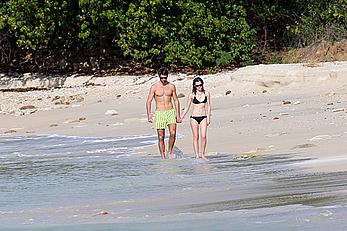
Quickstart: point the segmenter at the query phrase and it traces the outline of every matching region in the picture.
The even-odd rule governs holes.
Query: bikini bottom
[[[205,120],[203,119],[207,118],[207,116],[193,116],[189,117],[197,121],[198,124],[200,124],[202,120]]]

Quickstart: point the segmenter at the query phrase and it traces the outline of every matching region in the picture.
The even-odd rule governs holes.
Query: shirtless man
[[[151,104],[154,97],[156,105],[155,120],[155,126],[157,130],[158,138],[158,143],[159,149],[162,159],[166,159],[165,150],[165,145],[164,141],[165,135],[165,128],[168,126],[170,134],[168,145],[168,149],[167,156],[170,160],[172,157],[172,152],[176,137],[176,123],[181,123],[180,114],[180,106],[176,91],[176,87],[171,83],[167,81],[168,75],[168,70],[165,68],[160,68],[158,74],[160,79],[161,80],[151,86],[147,99],[146,103],[146,107],[148,122],[153,123],[153,117],[151,111]]]

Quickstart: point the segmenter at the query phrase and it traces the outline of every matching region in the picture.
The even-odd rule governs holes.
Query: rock
[[[38,111],[37,109],[33,109],[35,110],[30,110],[28,114],[32,114]]]
[[[231,94],[231,90],[227,90],[229,91],[226,91],[225,95],[227,95]]]
[[[287,100],[283,100],[282,103],[284,105],[292,104],[291,103],[291,101]]]
[[[59,125],[57,124],[52,124],[48,127],[57,127]]]
[[[107,110],[105,113],[105,115],[112,115],[110,116],[118,115],[118,112],[115,110]]]
[[[30,134],[35,133],[35,131],[27,131],[24,133]]]
[[[344,111],[344,108],[340,108],[332,110],[332,112],[339,112]]]
[[[267,90],[263,90],[262,93],[267,93]]]
[[[292,148],[293,149],[297,149],[308,148],[315,147],[318,145],[312,144],[300,144],[302,145],[297,145]]]
[[[13,129],[11,129],[6,131],[3,133],[6,134],[16,133],[17,131]]]
[[[36,107],[32,105],[25,105],[27,106],[23,106],[18,109],[22,110],[35,109],[36,109]]]
[[[119,93],[116,97],[116,98],[120,98],[121,96]]]
[[[274,117],[273,120],[279,120],[279,117]]]
[[[326,94],[329,96],[332,96],[336,94],[334,93],[336,92],[332,91]]]
[[[286,115],[290,115],[288,113],[284,112],[283,113],[279,113],[280,116]]]
[[[63,122],[64,123],[76,123],[81,121],[78,119],[74,120],[70,119]]]
[[[83,83],[83,86],[86,87],[101,86],[103,85],[99,84],[95,84],[97,83],[86,81],[88,82]]]
[[[326,105],[330,105],[328,106],[333,105],[333,103],[329,103]]]
[[[21,116],[25,115],[25,112],[23,111],[12,111],[9,113],[15,116]]]
[[[81,117],[77,120],[80,121],[78,122],[83,121],[87,119],[84,117]]]
[[[298,101],[296,101],[292,104],[297,105],[301,103],[302,102]]]
[[[52,100],[53,103],[57,105],[59,104],[66,105],[70,105],[71,103],[80,102],[84,101],[84,97],[83,97],[79,95],[73,95],[71,96],[67,96],[69,97],[63,96],[55,96]]]
[[[96,215],[95,213],[96,216],[101,215],[107,215],[110,213],[107,211],[102,211],[98,212]]]
[[[56,96],[51,100],[53,101],[57,100],[61,98],[60,96]],[[50,97],[50,96],[46,98],[48,99],[52,97]]]
[[[186,96],[182,93],[179,93],[177,97],[180,98],[184,98]]]
[[[245,160],[249,159],[254,158],[257,156],[253,154],[244,154],[242,155],[241,155],[235,158],[238,160]]]

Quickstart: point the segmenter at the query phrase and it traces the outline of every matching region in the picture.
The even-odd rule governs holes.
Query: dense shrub
[[[347,37],[347,0],[309,0],[304,2],[297,0],[266,0],[262,1],[246,0],[239,1],[191,0],[133,0],[129,1],[113,0],[3,0],[0,4],[0,68],[12,67],[20,71],[60,70],[69,71],[81,70],[81,65],[95,71],[101,68],[115,67],[121,63],[146,65],[152,67],[161,66],[202,68],[207,67],[221,67],[247,60],[252,52],[252,58],[260,60],[264,52],[284,49],[291,46],[304,46],[321,40],[334,41]],[[250,59],[248,63],[255,63]]]
[[[305,3],[305,6],[300,9],[301,15],[293,25],[288,25],[287,29],[289,30],[292,41],[290,45],[299,46],[303,46],[318,42],[322,40],[331,41],[336,41],[347,37],[347,0],[332,0],[324,1],[310,0]]]
[[[242,6],[229,3],[219,7],[214,6],[216,1],[198,1],[150,0],[143,0],[133,3],[129,6],[118,43],[124,52],[124,54],[147,64],[153,63],[163,63],[174,66],[206,67],[207,66],[224,66],[228,64],[248,57],[248,53],[253,47],[253,40],[254,31],[250,28],[245,19],[245,11]]]

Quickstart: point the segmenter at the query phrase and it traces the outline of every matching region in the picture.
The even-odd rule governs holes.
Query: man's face
[[[166,84],[168,81],[167,82],[168,76],[162,75],[159,77],[162,84]]]

